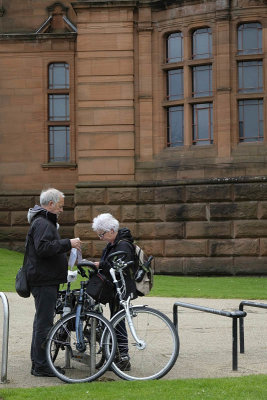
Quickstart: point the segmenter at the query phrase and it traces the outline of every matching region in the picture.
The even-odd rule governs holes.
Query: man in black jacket
[[[28,249],[26,260],[27,274],[35,304],[36,313],[34,318],[31,351],[32,367],[31,374],[35,376],[54,376],[47,363],[46,357],[45,344],[46,338],[49,331],[53,325],[53,321],[58,289],[60,284],[67,281],[68,262],[66,253],[72,248],[81,249],[81,243],[79,238],[67,239],[61,239],[58,230],[57,218],[63,210],[64,202],[64,194],[56,189],[51,188],[42,192],[40,196],[40,206],[36,205],[28,210],[28,221],[31,225],[27,235]]]

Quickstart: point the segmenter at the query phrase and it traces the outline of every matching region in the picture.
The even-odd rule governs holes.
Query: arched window
[[[167,54],[166,55],[167,63],[180,62],[183,60],[183,34],[180,32],[170,34],[167,38],[167,42],[166,49]]]
[[[238,28],[238,54],[240,55],[251,54],[257,54],[262,52],[262,27],[260,23],[244,23],[246,24],[241,24]]]
[[[69,95],[69,65],[66,63],[51,63],[48,68],[48,124],[49,146],[49,162],[70,162],[70,118]]]
[[[210,28],[201,28],[199,29],[198,29],[193,32],[192,41],[192,58],[195,59],[199,59],[208,58],[212,57],[212,33]]]

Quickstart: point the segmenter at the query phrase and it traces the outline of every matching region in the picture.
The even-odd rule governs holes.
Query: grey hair
[[[112,229],[115,231],[113,232],[118,232],[119,226],[119,221],[113,217],[110,213],[104,213],[99,215],[93,219],[92,229],[95,231],[103,231],[107,232],[111,230]]]
[[[54,188],[50,188],[46,190],[43,190],[40,195],[40,205],[43,206],[47,206],[51,200],[54,204],[55,204],[59,202],[60,198],[64,198],[65,197],[63,193],[58,190]]]

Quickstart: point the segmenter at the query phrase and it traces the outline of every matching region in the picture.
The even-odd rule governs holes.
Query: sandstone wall
[[[24,251],[24,244],[29,225],[27,221],[27,215],[28,209],[36,204],[39,204],[39,193],[2,193],[0,195],[0,248],[6,248],[17,251]],[[61,215],[59,220],[61,237],[65,237],[72,238],[74,234],[74,217],[73,219],[74,211],[74,197],[72,193],[65,194],[65,202],[64,213]]]
[[[101,253],[104,243],[97,238],[91,227],[92,218],[103,212],[110,212],[121,221],[121,226],[129,227],[137,241],[144,248],[146,252],[155,256],[155,269],[157,273],[188,275],[214,275],[265,274],[267,270],[267,181],[266,177],[244,178],[214,179],[198,181],[170,182],[133,183],[99,184],[91,184],[81,183],[77,185],[75,196],[75,218],[76,222],[75,231],[75,236],[79,236],[84,243],[83,254],[97,259]]]
[[[168,181],[143,183],[120,182],[107,184],[99,183],[78,183],[74,195],[68,192],[65,199],[65,210],[60,219],[62,237],[79,236],[83,242],[83,256],[98,259],[105,243],[100,241],[91,228],[92,219],[101,212],[110,212],[121,221],[121,226],[129,227],[137,241],[147,252],[155,256],[155,269],[157,273],[184,275],[231,275],[266,274],[267,267],[267,177],[237,178],[173,182]],[[28,225],[26,218],[28,208],[38,202],[39,193],[0,193],[0,247],[23,251]]]

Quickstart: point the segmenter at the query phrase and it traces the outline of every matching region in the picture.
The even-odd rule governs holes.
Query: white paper
[[[72,248],[70,254],[68,264],[71,269],[72,270],[74,266],[82,260],[82,255],[81,251],[77,250],[76,248]]]
[[[74,271],[68,270],[68,276],[67,278],[68,282],[72,282],[76,280],[77,278],[77,270]]]

